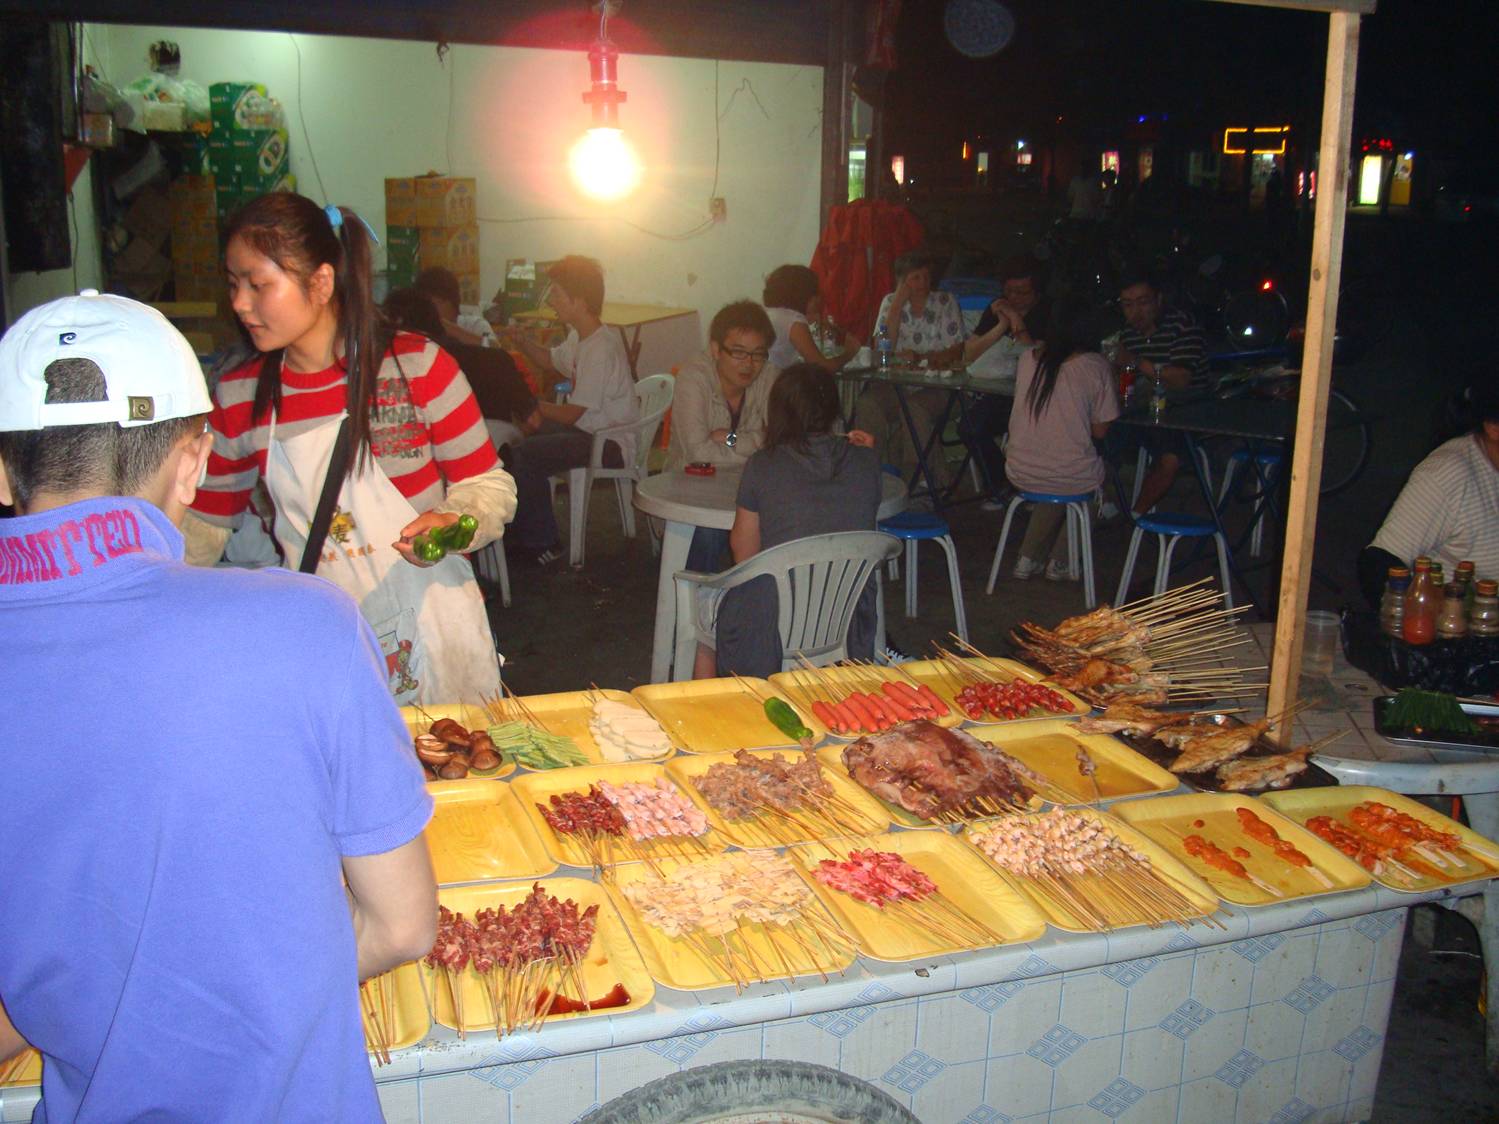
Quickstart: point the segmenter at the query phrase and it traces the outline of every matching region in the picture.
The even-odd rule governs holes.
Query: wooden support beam
[[[1346,217],[1360,16],[1349,11],[1330,14],[1305,343],[1290,484],[1284,556],[1266,712],[1281,715],[1297,698],[1308,590],[1312,569]],[[1289,744],[1289,722],[1281,720],[1272,735],[1283,744]]]

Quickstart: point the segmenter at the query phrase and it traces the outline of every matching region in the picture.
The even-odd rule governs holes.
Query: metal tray
[[[1474,734],[1445,732],[1425,734],[1416,728],[1389,725],[1385,718],[1396,696],[1387,695],[1374,698],[1372,704],[1375,731],[1391,743],[1421,747],[1449,748],[1480,752],[1499,752],[1499,724]],[[1467,702],[1459,700],[1460,709],[1475,719],[1499,719],[1499,702],[1493,703]]]
[[[1166,770],[1176,759],[1180,752],[1149,736],[1121,733],[1112,735]],[[1277,789],[1262,788],[1246,790],[1244,794],[1249,795],[1292,788],[1326,787],[1340,784],[1337,778],[1313,762],[1309,762],[1308,768]],[[1203,792],[1220,792],[1215,769],[1203,772],[1175,774],[1188,788]],[[1250,758],[1273,756],[1286,752],[1262,737],[1241,757]],[[1194,720],[1211,722],[1221,726],[1235,726],[1245,724],[1232,715],[1212,715],[1200,715]]]

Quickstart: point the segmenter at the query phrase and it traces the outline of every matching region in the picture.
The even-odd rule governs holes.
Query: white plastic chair
[[[697,609],[697,589],[725,592],[765,574],[774,577],[778,595],[777,627],[783,650],[782,670],[798,667],[797,653],[819,667],[847,658],[847,636],[858,598],[882,563],[897,556],[903,547],[898,538],[876,531],[856,531],[806,537],[764,551],[718,575],[681,571],[674,574],[677,596],[676,624],[680,635],[684,629],[700,643],[713,644],[717,620],[717,601],[713,607],[706,631]],[[677,677],[691,676],[690,659],[687,667],[676,668]]]
[[[639,380],[633,389],[639,406],[639,421],[598,429],[594,434],[589,466],[569,470],[565,475],[569,492],[569,563],[574,569],[583,567],[585,533],[590,495],[595,479],[614,480],[622,527],[627,537],[634,538],[636,533],[633,505],[634,484],[648,477],[648,460],[660,423],[671,406],[674,393],[674,377],[669,374],[655,374]],[[619,468],[605,467],[602,462],[605,440],[631,436],[636,439],[633,461]],[[551,478],[553,493],[564,477],[560,474]]]
[[[502,539],[494,541],[475,553],[471,557],[478,576],[489,581],[497,581],[501,591],[502,607],[509,608],[512,603],[511,591],[506,558]]]

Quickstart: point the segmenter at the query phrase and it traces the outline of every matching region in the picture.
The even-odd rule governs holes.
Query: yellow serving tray
[[[436,783],[429,786],[437,808],[425,832],[438,884],[513,878],[536,878],[552,873],[558,864],[546,854],[529,818],[523,815],[508,784],[476,785],[461,781]]]
[[[697,953],[686,939],[669,937],[642,918],[618,887],[652,874],[642,863],[619,869],[616,883],[607,887],[642,955],[651,976],[662,985],[682,990],[700,990],[736,985],[721,966]],[[842,955],[834,955],[832,949],[818,942],[801,942],[783,932],[772,932],[756,923],[742,931],[753,959],[763,967],[783,968],[778,974],[766,974],[767,979],[796,977],[817,974],[841,973],[854,962],[853,949]],[[805,908],[818,911],[830,924],[834,924],[814,895]],[[663,874],[668,874],[680,864],[680,860],[665,860],[660,864]]]
[[[430,1017],[421,979],[421,969],[414,960],[383,974],[390,978],[391,1018],[392,1037],[386,1048],[393,1051],[410,1047],[425,1037],[430,1028]],[[371,1028],[371,1009],[376,1018],[384,1018],[385,1004],[379,976],[365,982],[361,999],[361,1014],[367,1052],[373,1055],[375,1051]],[[369,1005],[366,1009],[366,995]]]
[[[1437,854],[1457,865],[1444,871],[1416,857],[1400,860],[1417,872],[1417,877],[1411,881],[1389,867],[1374,877],[1385,886],[1398,891],[1417,892],[1489,879],[1499,873],[1499,845],[1436,811],[1405,796],[1372,786],[1330,786],[1317,788],[1292,789],[1264,794],[1260,799],[1299,824],[1304,824],[1313,816],[1326,815],[1351,828],[1348,813],[1356,806],[1368,801],[1380,802],[1421,821],[1436,830],[1458,834],[1462,841],[1462,850],[1455,853],[1437,849]]]
[[[608,763],[592,734],[589,724],[593,711],[593,698],[600,696],[644,710],[638,699],[626,692],[610,689],[565,692],[521,697],[520,701],[543,724],[547,731],[555,735],[570,737],[589,760],[598,764]],[[671,751],[656,757],[636,759],[642,761],[659,761],[671,756]],[[614,762],[618,764],[629,764],[634,762]]]
[[[836,696],[852,689],[873,693],[877,681],[907,681],[900,673],[891,668],[878,665],[866,665],[857,667],[831,666],[814,669],[784,671],[771,676],[769,682],[779,689],[799,710],[810,711],[813,699],[825,699],[830,693]],[[942,695],[943,701],[948,704],[948,713],[931,721],[941,726],[950,727],[963,723],[963,715],[953,704],[950,696]],[[828,730],[829,737],[851,740],[861,735],[843,734]],[[906,663],[902,668],[914,666]]]
[[[764,699],[777,696],[796,710],[804,725],[812,731],[813,745],[826,739],[829,731],[812,715],[810,706],[801,706],[766,680],[750,678],[718,678],[644,685],[633,688],[632,695],[653,715],[684,750],[695,753],[716,753],[768,747],[796,747],[797,743],[781,732],[764,714]]]
[[[998,747],[1048,779],[1053,787],[1041,794],[1050,801],[1065,804],[1086,804],[1126,797],[1172,792],[1180,785],[1177,777],[1109,735],[1078,733],[1075,719],[1050,719],[986,726],[965,731],[975,737]],[[1084,747],[1096,766],[1097,789],[1079,770],[1078,747]]]
[[[594,940],[581,966],[583,985],[591,997],[603,997],[618,984],[622,984],[630,999],[625,1005],[546,1016],[546,1022],[608,1014],[622,1014],[642,1008],[652,1001],[655,987],[618,913],[599,884],[581,878],[558,877],[539,880],[542,889],[558,898],[574,900],[580,911],[599,904]],[[463,971],[460,984],[465,1018],[463,1028],[459,1028],[445,973],[422,963],[433,1000],[435,1021],[447,1028],[471,1032],[495,1029],[484,979],[470,967]],[[511,908],[532,893],[532,881],[450,887],[439,891],[439,903],[470,918],[478,910],[503,905]]]
[[[557,834],[536,806],[547,804],[551,795],[569,792],[582,792],[602,780],[615,784],[652,783],[669,772],[658,762],[636,762],[632,763],[583,766],[525,774],[514,779],[509,786],[548,856],[560,864],[577,867],[592,867],[592,861],[586,848],[572,836]],[[631,850],[652,858],[672,855],[685,847],[717,854],[729,845],[716,831],[711,819],[708,832],[693,841],[678,837],[632,842],[628,848],[620,847],[620,863],[637,861]],[[689,799],[695,799],[695,794],[685,793]],[[670,777],[679,790],[683,787]]]
[[[1001,878],[982,857],[947,832],[888,832],[861,840],[843,840],[834,845],[820,841],[788,848],[788,854],[802,869],[817,895],[857,942],[862,954],[883,961],[899,961],[1034,940],[1045,934],[1045,920],[1028,899]],[[846,860],[850,851],[865,849],[897,853],[936,883],[937,893],[951,906],[999,937],[990,944],[962,944],[940,933],[941,915],[934,910],[930,922],[922,916],[930,907],[913,902],[885,908],[861,902],[849,894],[820,883],[812,874],[821,859]]]
[[[35,1048],[27,1048],[8,1062],[0,1065],[0,1088],[16,1088],[40,1085],[42,1078],[42,1056]]]
[[[1205,917],[1217,911],[1219,900],[1212,888],[1175,857],[1139,830],[1106,813],[1084,807],[1071,810],[1078,814],[1099,821],[1128,845],[1146,855],[1155,871],[1187,898],[1198,911],[1196,916]],[[985,822],[967,825],[960,837],[1009,884],[1020,889],[1040,911],[1051,926],[1067,932],[1095,932],[1100,930],[1079,918],[1061,901],[1036,880],[1016,875],[1003,869],[980,850],[971,837],[974,832],[985,830]]]
[[[882,803],[849,778],[841,769],[829,767],[819,754],[818,761],[841,806],[822,815],[776,817],[774,824],[766,814],[738,820],[725,819],[696,787],[696,781],[717,763],[734,764],[735,753],[682,755],[667,762],[666,769],[705,811],[714,827],[732,843],[748,848],[781,846],[787,843],[812,841],[829,834],[865,835],[886,830],[891,821]],[[755,756],[792,758],[799,753],[795,750],[750,750]],[[836,826],[829,819],[837,819]]]
[[[967,722],[984,725],[1055,720],[1066,716],[1039,716],[1035,718],[997,719],[987,715],[978,719],[968,719],[956,702],[956,695],[964,684],[944,660],[923,660],[901,664],[902,670],[917,680],[927,684]],[[986,678],[1007,682],[1019,679],[1034,683],[1043,682],[1074,705],[1076,717],[1089,713],[1093,706],[1075,694],[1058,686],[1044,673],[1015,660],[993,657],[970,657],[960,660]]]
[[[1114,815],[1145,833],[1208,882],[1223,900],[1248,906],[1362,888],[1370,883],[1370,876],[1360,866],[1303,827],[1253,798],[1237,794],[1195,793],[1122,803],[1110,809]],[[1299,850],[1333,883],[1327,887],[1306,869],[1280,859],[1271,848],[1243,832],[1236,811],[1240,807],[1250,809]],[[1212,866],[1186,852],[1181,839],[1195,833],[1233,855],[1235,847],[1249,851],[1249,858],[1234,854],[1250,873],[1281,892],[1279,898],[1246,880]]]
[[[942,828],[953,821],[931,820],[925,819],[896,804],[875,795],[852,777],[842,760],[844,745],[840,743],[826,746],[817,751],[817,756],[829,773],[847,783],[856,791],[877,803],[894,823],[911,828]],[[1045,802],[1039,795],[1033,801],[1032,806],[1038,808]],[[967,730],[964,732],[976,735],[977,731]]]
[[[454,704],[437,704],[418,708],[411,706],[400,707],[400,713],[412,738],[427,732],[433,723],[444,718],[451,718],[469,731],[484,730],[491,724],[486,711],[482,707],[468,704],[458,703]],[[472,773],[461,781],[443,781],[429,777],[428,784],[462,784],[474,781],[491,781],[508,776],[517,770],[514,762],[504,760],[496,772],[483,776]]]

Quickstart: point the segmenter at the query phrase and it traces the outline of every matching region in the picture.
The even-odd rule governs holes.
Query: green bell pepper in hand
[[[424,562],[435,563],[443,559],[448,553],[462,551],[472,543],[478,526],[476,518],[465,513],[454,523],[438,527],[417,536],[411,543],[412,552]]]

